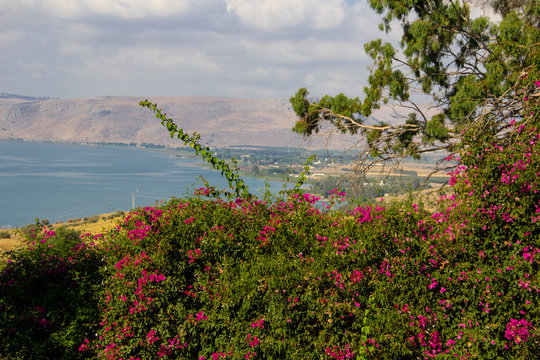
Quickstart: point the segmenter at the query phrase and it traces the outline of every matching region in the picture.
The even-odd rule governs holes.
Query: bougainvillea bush
[[[413,201],[367,204],[347,213],[322,204],[310,194],[292,193],[271,202],[254,198],[222,199],[213,189],[199,188],[196,196],[133,210],[110,232],[101,236],[86,235],[75,248],[54,246],[54,235],[42,228],[24,250],[13,253],[0,274],[0,336],[10,342],[0,342],[0,358],[52,358],[51,348],[66,358],[133,359],[434,359],[533,359],[540,353],[539,297],[540,231],[540,120],[537,101],[540,82],[531,82],[533,97],[525,114],[509,124],[504,139],[465,139],[477,143],[461,155],[456,170],[451,173],[451,191],[441,197],[434,212]],[[338,201],[345,195],[336,190],[330,196]],[[99,246],[89,245],[98,239]]]
[[[442,200],[440,212],[429,214],[416,204],[381,204],[361,207],[349,214],[322,212],[312,204],[317,200],[308,194],[272,204],[244,200],[233,202],[211,199],[174,200],[161,207],[151,207],[132,212],[110,237],[106,284],[101,295],[101,327],[97,337],[91,338],[81,346],[81,350],[95,349],[102,359],[150,358],[218,359],[273,358],[278,359],[419,358],[530,358],[538,349],[538,237],[540,233],[531,216],[525,234],[512,227],[501,210],[493,216],[463,211],[471,197],[452,196]],[[504,240],[489,233],[507,225],[508,237]],[[479,223],[470,224],[476,216]]]
[[[5,259],[0,259],[0,359],[74,359],[86,357],[77,351],[82,341],[98,330],[98,324],[96,320],[99,316],[98,310],[99,290],[102,280],[100,272],[103,262],[103,253],[95,243],[101,237],[86,235],[84,240],[74,241],[74,232],[61,228],[57,234],[38,223],[28,234],[28,240],[24,247],[5,255]]]

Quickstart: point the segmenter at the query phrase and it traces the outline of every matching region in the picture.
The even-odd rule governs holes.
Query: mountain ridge
[[[132,96],[105,96],[82,99],[62,99],[40,98],[12,94],[0,93],[0,140],[16,139],[27,141],[43,141],[89,143],[107,142],[114,143],[145,143],[158,145],[177,146],[182,144],[176,139],[171,139],[169,134],[151,112],[142,108],[137,104],[144,98]],[[237,98],[210,96],[191,95],[189,96],[164,96],[149,98],[150,101],[157,103],[178,126],[189,132],[196,132],[201,135],[202,142],[210,146],[219,147],[239,145],[286,146],[320,148],[330,144],[332,148],[343,148],[353,141],[350,137],[342,136],[333,138],[330,142],[324,137],[316,137],[307,141],[291,130],[296,118],[287,98]]]

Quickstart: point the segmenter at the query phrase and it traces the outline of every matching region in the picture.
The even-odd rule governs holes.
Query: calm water
[[[199,161],[179,158],[169,153],[130,148],[65,144],[0,141],[0,227],[14,227],[33,223],[35,218],[46,219],[53,222],[121,210],[129,210],[132,205],[132,193],[135,193],[135,206],[153,205],[156,200],[164,200],[173,196],[182,197],[195,188],[202,186],[197,177],[201,176],[219,188],[225,188],[227,184],[218,171],[204,168]],[[265,188],[264,181],[256,179],[246,179],[251,192]],[[271,182],[271,191],[276,192],[284,186],[278,182]]]

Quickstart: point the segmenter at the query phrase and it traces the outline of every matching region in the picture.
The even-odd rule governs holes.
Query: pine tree
[[[540,67],[540,0],[459,1],[447,0],[369,0],[370,5],[382,18],[379,28],[387,32],[391,30],[391,24],[400,23],[403,36],[398,47],[378,39],[365,44],[365,50],[373,60],[363,99],[349,97],[343,94],[332,96],[327,95],[316,101],[312,101],[306,88],[301,89],[289,99],[298,118],[293,130],[305,136],[320,132],[325,122],[342,132],[363,137],[367,148],[360,160],[360,168],[365,170],[376,161],[398,161],[406,157],[420,158],[423,153],[443,150],[447,153],[455,153],[468,147],[471,141],[487,138],[491,141],[504,138],[506,125],[513,119],[521,118],[523,109],[524,87],[518,83]],[[395,106],[403,121],[396,123],[381,122],[373,124],[366,121],[373,111],[383,106]],[[470,10],[473,6],[482,7],[496,15],[491,19],[486,16],[473,17]],[[430,112],[420,103],[429,98]],[[412,95],[417,88],[422,95]]]

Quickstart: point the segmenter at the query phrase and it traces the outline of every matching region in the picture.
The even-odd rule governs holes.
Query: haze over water
[[[15,227],[33,223],[35,218],[47,219],[51,222],[64,221],[68,219],[81,218],[98,214],[131,209],[133,192],[135,196],[135,206],[146,206],[155,204],[155,200],[164,200],[174,196],[183,198],[194,189],[203,185],[197,180],[200,175],[219,188],[226,188],[227,184],[218,171],[203,167],[200,161],[175,157],[172,153],[131,148],[50,143],[0,141],[0,227]],[[256,194],[258,189],[263,189],[265,185],[264,180],[254,179],[246,179],[251,192]],[[278,192],[284,186],[278,182],[270,182],[271,192]]]

